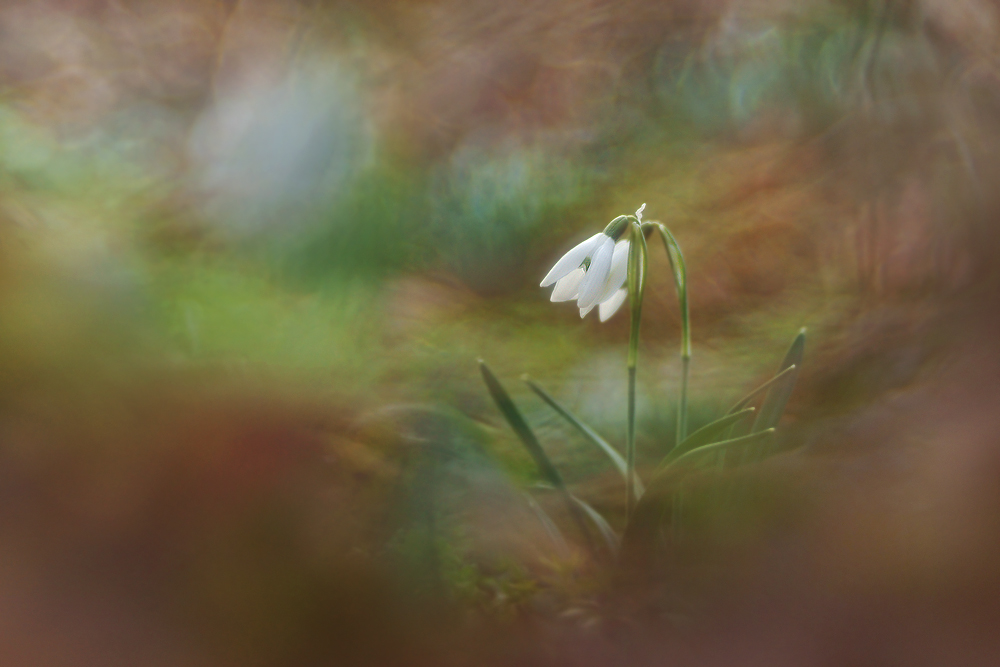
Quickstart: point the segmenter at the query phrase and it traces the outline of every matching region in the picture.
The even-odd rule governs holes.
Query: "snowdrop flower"
[[[585,316],[597,305],[601,322],[606,321],[619,309],[627,297],[626,281],[630,241],[622,238],[629,229],[629,216],[620,216],[609,224],[603,232],[596,234],[568,251],[553,267],[541,282],[541,288],[555,284],[550,301],[559,302],[576,299],[581,317]]]

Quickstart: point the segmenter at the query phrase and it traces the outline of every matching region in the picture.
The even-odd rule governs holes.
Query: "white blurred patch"
[[[258,83],[223,93],[196,123],[189,140],[188,151],[193,163],[194,188],[202,198],[202,214],[210,221],[239,236],[300,230],[310,224],[350,186],[353,177],[372,161],[373,130],[364,113],[364,103],[355,78],[332,59],[321,59],[300,65],[277,84]]]

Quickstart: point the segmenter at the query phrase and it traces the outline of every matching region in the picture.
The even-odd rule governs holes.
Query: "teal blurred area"
[[[651,662],[673,655],[704,666],[765,659],[771,664],[996,664],[994,562],[998,553],[995,346],[1000,158],[1000,8],[991,0],[554,0],[493,3],[482,0],[11,0],[0,5],[0,632],[3,664],[80,665],[522,664],[614,664],[626,653]],[[663,600],[623,593],[579,553],[570,525],[483,388],[475,361],[488,359],[577,493],[618,526],[624,517],[624,494],[608,462],[517,379],[526,372],[620,449],[625,441],[627,315],[600,324],[537,286],[563,252],[645,202],[645,216],[671,228],[686,255],[694,337],[690,430],[712,421],[771,373],[795,332],[807,325],[810,346],[782,437],[809,452],[766,471],[763,496],[675,558]],[[638,467],[648,474],[674,445],[680,320],[667,260],[653,244],[640,350]],[[713,648],[710,631],[724,632],[733,649]]]

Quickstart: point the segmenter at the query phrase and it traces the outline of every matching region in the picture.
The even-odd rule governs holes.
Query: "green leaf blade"
[[[733,426],[748,419],[757,411],[753,408],[747,408],[737,412],[728,414],[702,427],[689,436],[677,447],[667,455],[661,463],[658,469],[668,465],[690,451],[712,443],[728,429]]]
[[[753,445],[762,445],[769,442],[774,436],[775,428],[768,429],[740,437],[709,444],[691,450],[676,459],[673,464],[674,466],[691,465],[695,464],[699,458],[704,458],[710,455],[737,448],[746,449]]]
[[[487,364],[483,360],[479,360],[480,370],[488,390],[498,408],[534,460],[543,478],[557,488],[564,489],[565,485],[560,474],[544,451],[534,433],[508,394]]]
[[[483,379],[491,396],[504,417],[515,432],[537,465],[541,476],[561,493],[571,516],[576,524],[587,546],[588,551],[597,559],[597,552],[590,532],[587,527],[584,514],[574,502],[560,474],[543,449],[534,433],[500,382],[484,360],[480,359],[479,364]]]
[[[531,379],[525,376],[523,380],[540,398],[591,442],[601,449],[608,457],[623,477],[627,479],[627,465],[625,459],[605,440],[593,429],[562,405],[543,388]],[[637,476],[635,482],[636,495],[641,496],[644,492],[644,487]]]
[[[779,368],[779,374],[787,371],[783,378],[774,383],[768,390],[753,426],[750,432],[755,433],[776,427],[784,413],[788,401],[795,386],[799,370],[803,361],[806,331],[803,327],[799,332],[785,356]]]
[[[620,541],[618,537],[605,518],[590,505],[578,497],[571,494],[572,499],[584,512],[597,528],[606,545],[613,556],[617,556],[619,551]]]
[[[747,405],[785,376],[798,367],[793,365],[784,369],[767,381],[757,387],[745,396],[730,409],[726,414],[733,414],[746,408]]]

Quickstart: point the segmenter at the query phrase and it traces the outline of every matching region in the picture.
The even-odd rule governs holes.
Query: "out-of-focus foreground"
[[[1000,7],[992,0],[553,0],[543,2],[466,0],[7,0],[0,8],[0,658],[4,665],[676,664],[705,665],[994,665],[1000,663],[1000,337],[1000,232]],[[646,217],[668,224],[686,253],[693,326],[691,431],[715,418],[766,377],[800,325],[809,327],[809,348],[778,439],[783,454],[732,473],[718,492],[698,502],[698,481],[655,569],[640,577],[584,543],[489,399],[475,364],[483,356],[505,382],[572,490],[621,530],[625,487],[607,459],[516,379],[527,372],[620,449],[625,440],[626,314],[601,324],[549,299],[537,282],[568,247],[646,202]],[[673,446],[679,317],[666,259],[653,251],[640,351],[638,465],[645,476]]]

